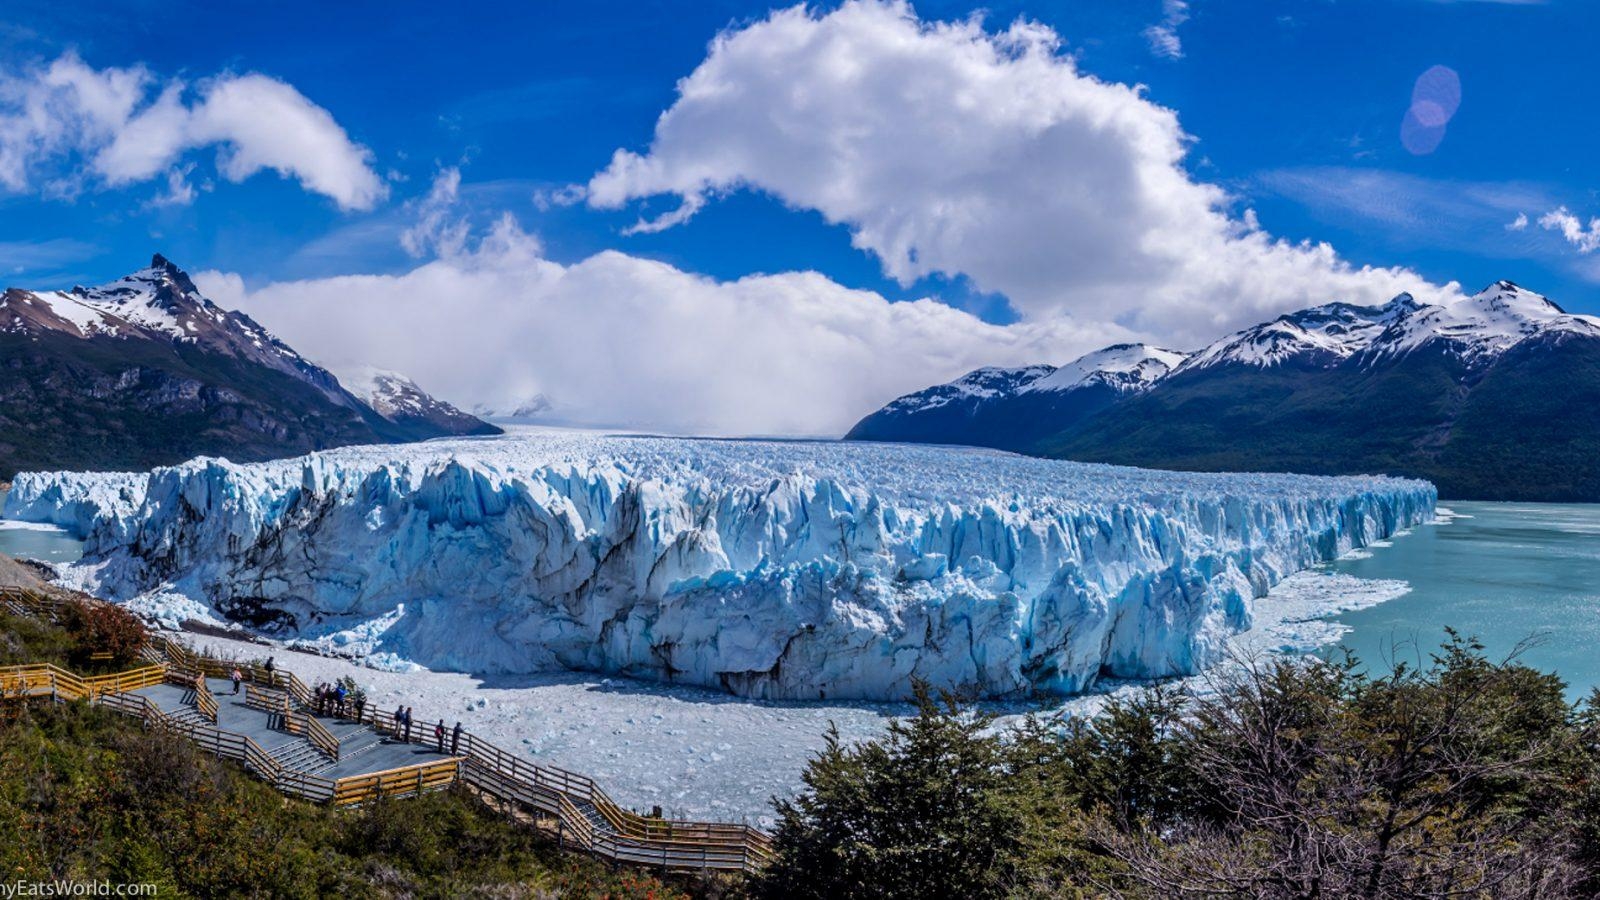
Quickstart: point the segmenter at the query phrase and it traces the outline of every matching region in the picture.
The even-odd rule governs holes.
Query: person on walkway
[[[435,728],[435,735],[438,751],[442,754],[444,751],[444,740],[446,731],[443,718],[441,718]]]
[[[336,687],[334,692],[336,715],[345,716],[346,706],[346,702],[348,694],[346,686],[341,682]]]
[[[232,684],[232,695],[239,695],[241,684],[243,677],[241,670],[236,666],[231,669],[230,677]]]
[[[404,707],[398,704],[393,715],[393,729],[395,740],[401,739],[404,716]]]
[[[363,715],[366,699],[364,693],[357,693],[353,701],[354,718],[357,722],[361,721]]]
[[[404,728],[404,739],[408,744],[411,740],[411,734],[413,722],[413,708],[408,706],[405,711]]]
[[[276,686],[275,679],[275,658],[269,656],[264,665],[265,672],[267,677],[268,686]]]
[[[450,754],[453,756],[459,755],[459,747],[460,741],[463,731],[462,725],[459,720],[455,725],[451,735],[451,745]]]

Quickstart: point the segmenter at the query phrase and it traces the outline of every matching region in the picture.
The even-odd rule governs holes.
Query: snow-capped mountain
[[[76,286],[69,291],[33,291],[11,288],[0,294],[0,332],[35,337],[50,331],[87,339],[99,337],[164,342],[230,356],[288,374],[318,388],[334,404],[350,406],[350,399],[326,371],[305,359],[242,312],[223,310],[201,294],[186,273],[157,253],[148,267],[99,287]]]
[[[473,414],[485,418],[520,419],[535,420],[544,419],[557,412],[558,406],[550,397],[543,393],[539,393],[524,399],[501,405],[486,403],[475,404],[472,409]]]
[[[900,397],[854,426],[848,439],[967,444],[1010,449],[1052,434],[1065,423],[1094,414],[1122,397],[1146,390],[1183,362],[1187,355],[1143,344],[1121,344],[1093,352],[1061,367],[1042,365],[1017,368],[981,368],[954,381]]]
[[[124,468],[176,462],[204,452],[239,459],[261,459],[341,444],[422,439],[480,429],[483,422],[392,421],[346,390],[331,373],[295,352],[243,313],[223,309],[204,297],[180,268],[157,254],[148,267],[104,285],[60,290],[6,289],[0,300],[0,430],[0,478],[24,468]]]
[[[1600,500],[1600,471],[1581,461],[1600,452],[1600,318],[1567,313],[1547,298],[1503,280],[1474,295],[1442,303],[1422,303],[1405,293],[1378,307],[1333,303],[1294,312],[1230,335],[1196,352],[1157,358],[1151,347],[1135,353],[1143,376],[1119,393],[1056,408],[1023,402],[1057,383],[1082,384],[1078,364],[1005,371],[1048,373],[967,401],[954,416],[930,401],[953,394],[950,384],[900,398],[855,426],[848,438],[972,444],[1071,458],[1181,469],[1282,470],[1327,473],[1383,472],[1433,478],[1446,497]],[[1086,356],[1123,358],[1122,347]],[[1090,364],[1089,369],[1117,370],[1118,366]]]
[[[1410,294],[1402,294],[1382,306],[1365,307],[1344,303],[1333,303],[1287,314],[1269,322],[1250,327],[1209,345],[1191,356],[1181,368],[1190,371],[1233,364],[1267,367],[1290,364],[1320,367],[1335,365],[1362,351],[1387,329],[1423,308]]]
[[[57,523],[86,539],[85,558],[65,574],[67,580],[164,620],[228,621],[335,652],[470,672],[599,671],[718,688],[749,697],[829,699],[906,697],[917,680],[989,696],[1081,692],[1102,676],[1145,677],[1191,674],[1223,657],[1229,635],[1249,626],[1280,578],[1432,518],[1436,493],[1427,483],[1392,479],[1174,473],[1079,464],[989,451],[815,441],[704,440],[545,432],[394,447],[352,447],[250,465],[201,459],[143,474],[27,473],[18,477],[3,512],[9,517]]]
[[[465,435],[500,433],[500,429],[481,421],[450,404],[430,395],[408,377],[398,372],[368,366],[339,372],[339,382],[385,419],[399,425],[432,425],[450,434]]]
[[[1600,338],[1600,318],[1566,313],[1551,300],[1508,281],[1501,281],[1472,296],[1446,303],[1424,304],[1403,293],[1383,306],[1365,307],[1335,303],[1299,311],[1235,333],[1199,351],[1180,368],[1185,372],[1237,363],[1265,367],[1288,364],[1328,368],[1356,357],[1361,368],[1374,368],[1429,345],[1475,365],[1486,364],[1524,340],[1548,333],[1571,333]]]

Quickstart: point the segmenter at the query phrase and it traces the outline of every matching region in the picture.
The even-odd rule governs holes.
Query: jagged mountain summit
[[[1449,303],[1423,304],[1404,293],[1382,306],[1366,307],[1335,303],[1299,311],[1230,335],[1195,354],[1181,369],[1189,371],[1237,363],[1267,367],[1286,363],[1327,368],[1352,359],[1358,367],[1372,369],[1429,346],[1472,365],[1488,364],[1523,341],[1543,335],[1572,334],[1600,338],[1600,318],[1566,313],[1551,300],[1508,281],[1501,281],[1468,298]]]
[[[401,426],[434,427],[453,435],[488,435],[501,433],[501,429],[480,420],[429,394],[408,377],[398,372],[372,367],[364,367],[340,373],[339,381],[387,421]]]
[[[409,441],[493,429],[475,419],[389,418],[346,390],[331,373],[297,353],[243,313],[223,309],[202,295],[185,272],[158,254],[148,267],[104,285],[52,292],[8,288],[0,300],[0,479],[23,469],[97,469],[146,468],[209,453],[252,461],[354,443]]]
[[[1032,399],[1043,375],[969,401],[956,416],[922,402],[950,391],[942,386],[900,398],[857,424],[849,438],[972,444],[1073,459],[1191,470],[1295,471],[1318,474],[1388,473],[1433,479],[1447,499],[1600,500],[1600,474],[1588,462],[1600,448],[1600,318],[1567,313],[1548,298],[1503,280],[1472,296],[1445,303],[1422,303],[1405,293],[1378,307],[1333,303],[1294,312],[1229,335],[1115,395],[1104,392],[1072,404],[1041,405]]]

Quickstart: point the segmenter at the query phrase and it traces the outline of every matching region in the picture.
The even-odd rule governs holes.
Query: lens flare
[[[1414,85],[1411,103],[1401,123],[1400,135],[1402,144],[1413,155],[1427,155],[1435,151],[1444,139],[1448,124],[1459,108],[1462,95],[1460,79],[1455,71],[1445,66],[1435,65],[1419,76]]]

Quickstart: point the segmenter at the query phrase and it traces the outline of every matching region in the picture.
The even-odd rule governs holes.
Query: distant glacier
[[[169,619],[187,616],[238,621],[270,636],[379,660],[482,673],[584,670],[706,686],[762,698],[885,699],[906,697],[916,679],[989,697],[1079,693],[1103,676],[1141,678],[1192,675],[1221,658],[1230,635],[1251,626],[1254,608],[1282,577],[1431,519],[1437,492],[1426,482],[1375,477],[1176,473],[1028,458],[987,450],[811,441],[732,441],[524,431],[501,438],[347,448],[247,466],[205,458],[143,474],[22,473],[7,498],[6,516],[60,524],[86,540],[85,558],[65,573],[69,581]]]

